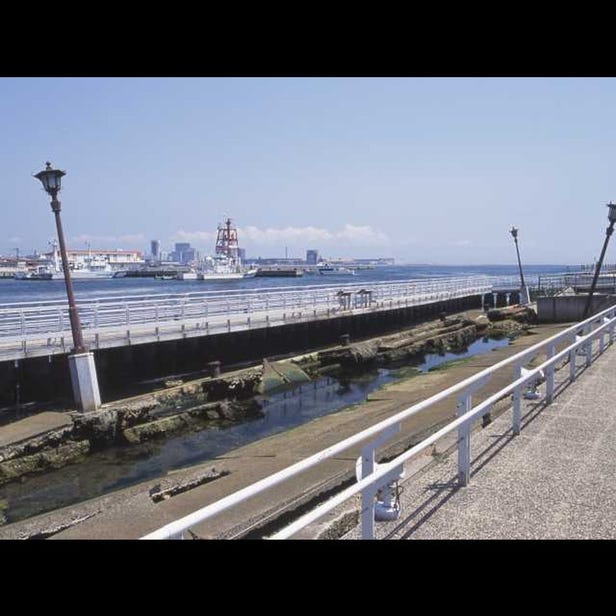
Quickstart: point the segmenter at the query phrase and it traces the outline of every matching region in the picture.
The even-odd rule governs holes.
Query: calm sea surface
[[[185,293],[215,290],[234,290],[246,288],[299,287],[311,285],[323,285],[349,283],[367,284],[375,282],[455,276],[464,276],[481,274],[503,276],[518,276],[518,265],[441,266],[425,265],[384,266],[368,270],[357,270],[356,276],[307,274],[297,278],[256,278],[240,280],[216,281],[186,281],[127,278],[100,280],[73,280],[76,299],[90,300],[96,298],[133,295],[144,295],[162,293]],[[63,280],[38,281],[0,279],[0,303],[23,302],[67,298]],[[562,272],[576,269],[580,266],[554,265],[533,265],[524,267],[524,276],[531,277],[535,275]]]

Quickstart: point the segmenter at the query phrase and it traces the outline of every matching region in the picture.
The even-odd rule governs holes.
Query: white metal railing
[[[77,302],[85,343],[92,348],[99,348],[113,339],[126,338],[134,342],[139,337],[149,336],[159,340],[163,336],[199,335],[281,324],[291,321],[326,318],[347,310],[380,310],[417,305],[477,294],[488,294],[492,289],[491,278],[483,276],[372,283],[368,285],[354,283],[286,289],[276,288],[253,290],[225,291],[104,298]],[[24,354],[35,342],[50,349],[64,347],[65,341],[70,341],[70,321],[66,303],[58,300],[44,302],[0,304],[0,352],[5,353],[14,347]]]
[[[576,379],[576,358],[581,349],[585,357],[585,367],[589,366],[593,360],[592,343],[599,338],[599,356],[606,348],[605,335],[609,336],[608,344],[613,344],[616,321],[616,307],[612,307],[482,371],[379,423],[224,498],[146,535],[143,539],[182,538],[184,531],[221,513],[229,508],[254,496],[370,438],[375,438],[363,446],[361,459],[362,479],[273,535],[272,539],[288,538],[358,493],[362,492],[362,538],[373,538],[375,502],[377,492],[399,477],[404,463],[424,450],[444,436],[458,430],[458,479],[461,485],[467,485],[470,479],[470,444],[472,423],[490,411],[493,404],[504,397],[513,394],[512,413],[513,434],[519,434],[521,426],[521,403],[523,388],[536,382],[540,375],[544,375],[546,384],[545,401],[550,404],[554,395],[554,375],[557,364],[567,359],[570,364],[568,381]],[[399,430],[403,420],[424,410],[453,394],[458,394],[457,418],[421,442],[389,462],[375,466],[376,449]],[[475,392],[486,384],[492,374],[508,366],[513,366],[512,382],[473,407],[472,398]],[[541,365],[528,370],[524,367],[540,353],[548,357]]]

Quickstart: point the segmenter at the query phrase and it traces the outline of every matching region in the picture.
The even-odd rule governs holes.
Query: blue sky
[[[300,256],[311,247],[330,257],[388,256],[409,263],[468,264],[516,263],[509,228],[517,225],[523,262],[529,263],[589,263],[599,255],[607,224],[607,201],[616,200],[616,79],[585,78],[0,78],[0,170],[4,201],[0,254],[45,250],[55,231],[48,197],[31,174],[43,169],[46,159],[67,172],[61,193],[63,222],[70,247],[146,249],[150,239],[161,239],[163,249],[171,249],[174,241],[188,241],[205,253],[213,251],[217,224],[228,214],[238,226],[240,243],[251,256]],[[605,261],[616,262],[616,249],[610,246]]]

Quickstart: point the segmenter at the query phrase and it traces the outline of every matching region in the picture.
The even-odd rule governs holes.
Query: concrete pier
[[[75,354],[69,354],[68,359],[74,401],[80,411],[85,412],[96,411],[101,404],[97,374],[93,353],[89,352]]]
[[[140,344],[127,344],[91,350],[96,364],[101,402],[140,393],[136,382],[160,378],[174,374],[205,371],[209,362],[220,360],[222,367],[249,361],[259,361],[264,357],[294,353],[299,354],[332,344],[338,344],[340,336],[347,335],[355,341],[393,331],[445,313],[449,314],[480,307],[480,296],[473,295],[412,306],[397,306],[377,311],[351,311],[333,314],[328,318],[309,320],[287,319],[285,323],[206,335],[194,335],[163,340],[149,340]],[[18,360],[19,371],[15,371],[15,361],[0,362],[0,405],[14,405],[17,385],[22,402],[53,399],[72,400],[73,393],[66,369],[66,354],[45,357],[30,357]]]

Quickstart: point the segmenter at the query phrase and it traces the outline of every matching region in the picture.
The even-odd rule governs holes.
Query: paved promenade
[[[455,451],[403,483],[401,496],[402,510],[398,521],[376,523],[376,538],[412,539],[616,539],[616,367],[616,345],[611,347],[571,385],[562,388],[567,367],[556,373],[557,395],[553,403],[546,407],[536,402],[524,401],[521,435],[513,437],[511,429],[511,410],[506,411],[485,428],[473,432],[471,450],[471,483],[461,489],[456,485],[457,456]],[[361,529],[355,528],[345,538],[359,538]],[[578,365],[582,365],[585,359],[578,357]]]

